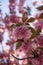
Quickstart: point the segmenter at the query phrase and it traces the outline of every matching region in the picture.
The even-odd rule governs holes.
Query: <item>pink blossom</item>
[[[17,0],[9,0],[10,3],[13,3]]]
[[[28,18],[28,13],[27,10],[31,11],[29,9],[29,8],[24,7],[24,2],[27,0],[19,0],[19,5],[18,2],[15,0],[9,0],[9,5],[8,5],[10,13],[9,11],[9,15],[7,15],[3,18],[1,11],[0,9],[0,23],[4,23],[5,24],[4,27],[0,25],[0,46],[2,46],[2,54],[0,51],[0,65],[43,65],[43,50],[42,50],[43,46],[43,35],[40,34],[38,35],[34,38],[34,30],[33,28],[31,28],[30,22],[23,22],[23,17],[19,17],[17,14],[18,12],[21,13],[23,16],[23,13],[27,12],[26,14],[26,18]],[[39,14],[36,14],[35,19],[36,20],[38,21],[33,23],[33,24],[35,28],[36,29],[35,30],[40,29],[42,30],[43,28],[43,19],[40,19],[43,18],[43,16],[41,18],[40,16],[41,13],[42,14],[43,15],[42,12],[43,14],[43,11],[40,12],[42,13],[39,12]],[[7,31],[9,35],[8,36],[9,39],[4,41],[8,41],[6,43],[5,42],[3,46],[3,44],[4,36],[3,38],[4,31],[6,33],[6,31]],[[34,1],[33,4],[35,7],[37,3],[37,1]],[[17,51],[15,48],[16,44],[18,44],[19,49],[18,47]],[[22,64],[18,62],[20,61],[18,60],[22,60],[24,62]],[[22,40],[22,45],[19,43],[16,42],[20,41],[18,40],[19,38],[21,43]],[[33,33],[33,39],[30,39],[30,38]],[[37,47],[38,47],[40,47],[38,49],[40,50],[37,51]],[[17,13],[16,13],[16,9],[20,11],[17,11]],[[19,24],[20,22],[21,24],[20,25],[22,26],[19,26]],[[6,59],[6,62],[3,60]],[[19,47],[20,44],[22,46]],[[41,46],[42,48],[40,49],[39,49]],[[8,34],[6,34],[4,34],[6,35]],[[31,15],[30,16],[31,18]]]
[[[19,39],[26,39],[30,38],[31,34],[30,30],[25,26],[19,26],[21,27],[17,27],[15,28],[15,32],[14,33],[16,38]]]
[[[20,6],[22,7],[24,4],[25,0],[20,0],[19,5]]]
[[[31,60],[31,61],[33,65],[43,65],[43,50],[41,50],[41,52],[39,53],[39,56]],[[41,53],[42,52],[42,53]]]
[[[36,39],[38,44],[43,47],[43,35],[39,35],[39,37],[38,35]]]
[[[33,6],[37,5],[38,1],[37,3],[37,0],[33,2]]]
[[[19,20],[18,16],[17,16],[14,14],[10,16],[10,21],[14,23],[20,22],[19,21]]]
[[[39,19],[35,24],[34,22],[35,29],[43,29],[43,19]]]

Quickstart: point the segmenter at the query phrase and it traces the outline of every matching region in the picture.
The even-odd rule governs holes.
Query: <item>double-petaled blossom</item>
[[[33,65],[41,65],[39,64],[43,65],[43,50],[40,50],[39,55],[38,53],[38,57],[32,59],[31,62]]]
[[[24,51],[25,55],[24,57],[33,57],[32,52],[34,50],[38,47],[38,43],[37,45],[33,40],[32,42],[29,38],[29,40],[24,40],[22,43],[22,44],[18,50],[21,52]]]
[[[41,46],[43,47],[43,35],[40,35],[36,37],[37,43]]]
[[[9,7],[10,13],[13,13],[16,6],[16,0],[9,0]]]
[[[17,0],[9,0],[10,3],[13,3]]]
[[[19,21],[19,17],[16,15],[14,14],[10,16],[10,21],[14,23],[18,23]]]
[[[25,0],[20,0],[19,5],[19,13],[24,13],[24,8],[23,7]]]
[[[5,29],[4,27],[0,25],[0,44],[1,42],[0,47],[1,45],[3,50],[1,54],[0,52],[0,65],[43,65],[43,47],[42,49],[43,45],[43,35],[41,34],[40,34],[35,37],[35,36],[37,33],[37,29],[40,30],[41,29],[42,31],[43,27],[43,15],[42,13],[40,17],[40,14],[37,14],[35,17],[35,18],[37,21],[36,23],[34,20],[33,26],[36,28],[34,29],[32,28],[29,23],[31,22],[31,20],[32,20],[34,19],[30,19],[30,21],[29,21],[25,20],[28,19],[28,13],[25,13],[28,9],[30,12],[29,8],[22,7],[24,6],[24,4],[25,0],[19,0],[18,8],[19,12],[20,13],[24,16],[20,17],[16,15],[18,14],[15,12],[16,6],[16,0],[9,0],[9,7],[10,15],[7,15],[2,19],[1,9],[0,12],[0,21],[4,21],[3,22],[5,25]],[[6,41],[8,42],[4,43],[6,44],[2,46],[3,42],[2,43],[3,39],[3,32],[5,31],[6,33],[6,29],[9,35],[7,36],[9,36],[9,40]],[[36,1],[32,4],[35,5],[37,4],[37,1]],[[16,50],[17,49],[13,47],[17,46],[16,47],[18,46],[19,48]],[[33,36],[31,40],[31,34]],[[22,60],[23,62],[20,61],[19,63],[19,60]],[[34,35],[35,30],[36,32]],[[6,58],[6,62],[5,60]],[[29,24],[29,27],[28,25]],[[19,45],[16,45],[17,44]],[[20,45],[22,46],[19,46]]]
[[[19,5],[19,7],[22,7],[24,4],[25,0],[20,0]]]
[[[21,27],[16,27],[14,32],[15,38],[20,39],[26,39],[30,38],[31,34],[31,33],[27,26],[19,26]]]
[[[28,40],[26,41],[25,39],[23,43],[22,41],[22,46],[21,44],[20,50],[24,50],[26,52],[24,53],[30,52],[31,49],[30,49],[32,42]]]
[[[5,24],[6,28],[8,28],[8,30],[10,26],[14,23],[15,23],[15,24],[19,22],[20,18],[14,13],[15,14],[8,16],[7,14],[3,20]]]
[[[38,19],[36,23],[34,23],[35,29],[43,29],[43,19]]]
[[[11,4],[9,5],[10,13],[14,12],[15,7],[13,6],[15,5]]]

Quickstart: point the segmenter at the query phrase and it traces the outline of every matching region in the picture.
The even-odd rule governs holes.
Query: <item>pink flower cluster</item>
[[[23,8],[23,7],[25,0],[19,0],[19,4],[18,5],[19,9],[19,13],[23,14],[22,15],[22,17],[17,16],[15,9],[16,7],[16,0],[9,0],[9,5],[8,8],[9,6],[10,15],[6,15],[3,19],[1,13],[1,10],[0,12],[0,16],[1,14],[0,18],[0,22],[6,24],[3,26],[4,25],[0,25],[0,46],[2,46],[2,52],[0,52],[0,65],[43,65],[43,33],[41,32],[43,29],[43,15],[42,13],[40,17],[39,16],[40,14],[35,16],[36,17],[28,17],[27,9],[26,12],[24,8],[26,7]],[[6,31],[7,31],[9,35],[8,34],[9,39],[3,44],[4,37],[3,36]],[[38,4],[37,3],[36,0],[33,4],[34,5]],[[34,28],[31,26],[31,23],[33,24]],[[43,8],[43,7],[39,8],[41,7],[38,8],[42,10]],[[31,16],[30,13],[29,15]],[[32,23],[33,21],[34,23]],[[35,22],[36,21],[38,22]]]
[[[26,39],[30,38],[31,34],[31,33],[27,26],[19,26],[21,27],[16,27],[14,33],[15,37],[18,39]]]
[[[36,30],[37,29],[43,29],[43,19],[38,19],[36,23],[34,25]]]

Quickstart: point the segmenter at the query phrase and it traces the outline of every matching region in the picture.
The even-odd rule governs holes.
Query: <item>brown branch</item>
[[[29,58],[33,59],[35,57],[30,57],[22,58],[18,58],[13,55],[12,55],[15,59],[20,60],[30,59]]]

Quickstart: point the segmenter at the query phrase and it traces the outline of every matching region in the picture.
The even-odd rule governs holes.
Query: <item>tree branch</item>
[[[12,55],[15,59],[19,60],[23,60],[31,58],[31,59],[35,58],[33,57],[22,58],[18,58],[13,55]]]

